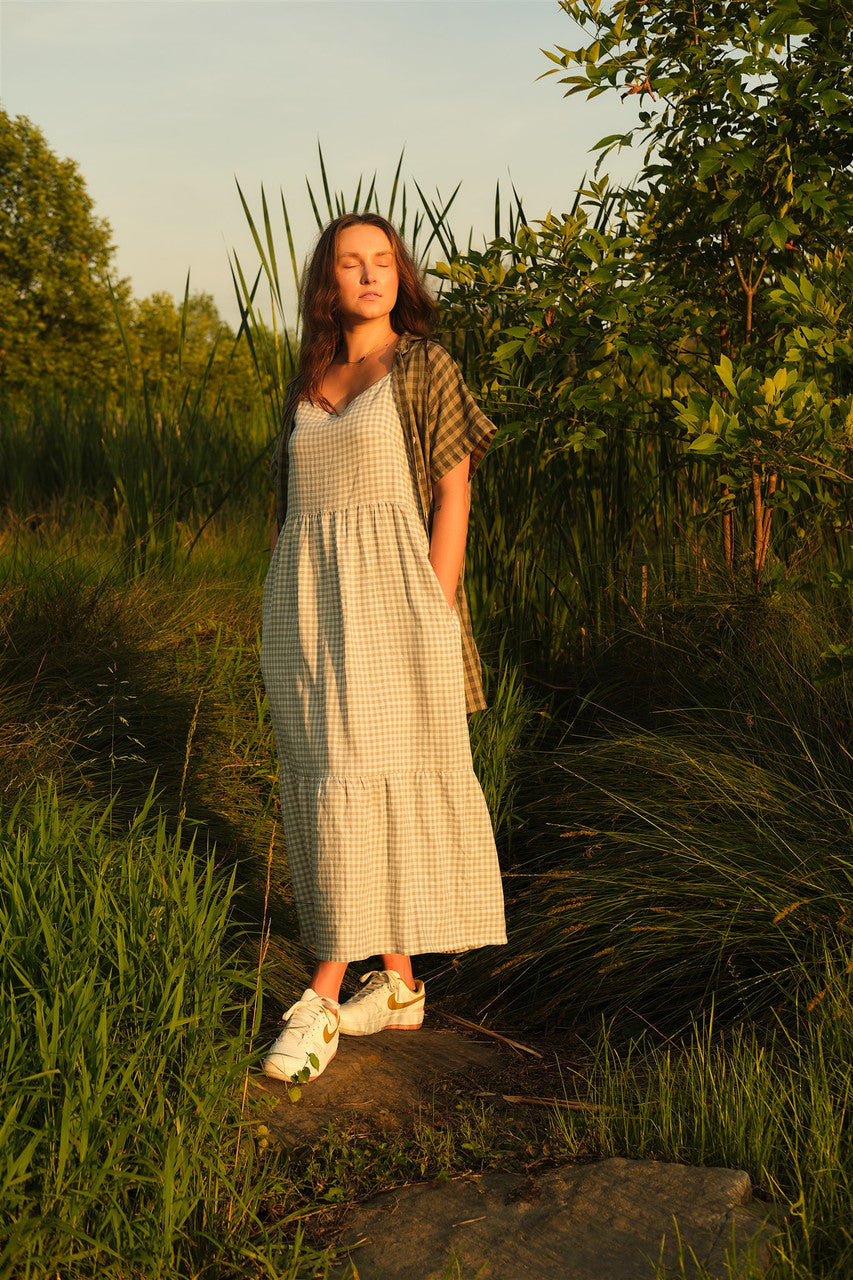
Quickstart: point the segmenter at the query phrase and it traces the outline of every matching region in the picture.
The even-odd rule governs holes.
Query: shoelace
[[[285,1014],[282,1020],[286,1030],[291,1031],[301,1032],[304,1037],[313,1027],[319,1012],[316,1008],[317,1001],[296,1001]],[[327,1007],[320,1001],[323,1011],[327,1013]]]
[[[362,985],[352,998],[355,1001],[363,998],[385,985],[390,987],[392,984],[391,980],[385,972],[381,971],[370,971],[362,978]]]

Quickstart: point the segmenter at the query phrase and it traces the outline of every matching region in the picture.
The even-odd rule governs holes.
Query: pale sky
[[[514,181],[530,221],[567,210],[585,171],[593,171],[589,149],[601,136],[625,130],[635,118],[635,98],[621,104],[617,93],[565,99],[556,75],[536,80],[551,65],[540,50],[585,43],[556,0],[0,0],[0,102],[11,115],[26,115],[43,131],[52,150],[77,161],[100,216],[109,220],[118,249],[116,267],[140,298],[158,289],[181,296],[188,268],[193,289],[209,291],[231,324],[238,316],[226,254],[235,247],[247,270],[257,265],[236,188],[236,177],[256,210],[263,182],[280,228],[279,188],[284,190],[300,258],[310,251],[316,232],[304,179],[321,191],[317,144],[323,148],[332,187],[353,196],[359,175],[377,176],[381,212],[385,212],[396,163],[402,149],[410,203],[418,204],[413,179],[426,193],[447,196],[462,181],[451,220],[458,242],[479,245],[493,232],[495,183],[507,197]],[[608,157],[603,167],[613,180],[629,181],[641,157],[626,150]]]

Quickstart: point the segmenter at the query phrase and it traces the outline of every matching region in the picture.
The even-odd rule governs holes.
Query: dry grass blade
[[[549,1107],[560,1107],[568,1110],[597,1112],[602,1110],[601,1104],[574,1099],[520,1095],[511,1095],[486,1091],[473,1093],[473,1097],[481,1098],[500,1097],[505,1103],[513,1105],[529,1105]]]
[[[506,1044],[514,1049],[541,1059],[543,1055],[538,1051],[529,1046],[520,1043],[512,1039],[455,1014],[446,1013],[445,1016],[461,1025]]]

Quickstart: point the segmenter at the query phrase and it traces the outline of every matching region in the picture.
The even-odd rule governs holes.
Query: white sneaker
[[[284,1028],[277,1038],[263,1064],[265,1075],[290,1082],[307,1068],[309,1073],[306,1079],[314,1079],[322,1072],[336,1054],[339,1038],[339,1008],[336,1002],[320,996],[309,986],[298,1001],[288,1009],[283,1018]]]
[[[384,1029],[418,1029],[423,1021],[425,1005],[425,989],[423,981],[417,981],[413,992],[395,970],[370,971],[361,978],[362,988],[340,1007],[340,1031],[344,1034],[356,1036],[372,1034]]]

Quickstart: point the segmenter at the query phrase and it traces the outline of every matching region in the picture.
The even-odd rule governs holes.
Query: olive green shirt
[[[469,455],[469,482],[490,444],[497,428],[478,408],[453,358],[438,342],[404,332],[397,344],[392,365],[392,388],[418,490],[426,532],[430,537],[434,502],[433,485]],[[474,640],[471,619],[464,588],[464,563],[454,598],[461,630],[467,714],[486,707],[479,655]],[[269,470],[275,488],[277,523],[280,531],[286,517],[288,474],[288,444],[297,406],[291,400]]]

